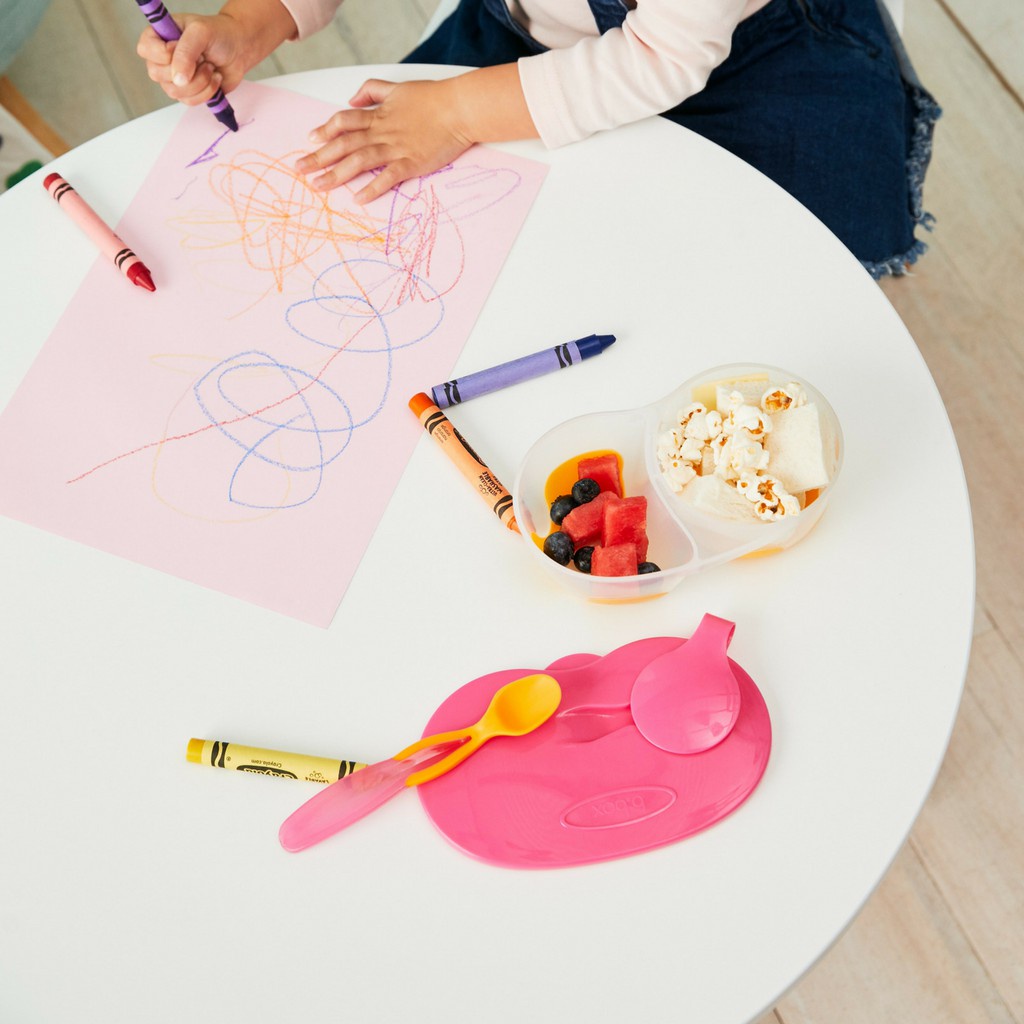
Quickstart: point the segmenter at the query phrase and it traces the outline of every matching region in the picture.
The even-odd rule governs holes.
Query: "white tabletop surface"
[[[646,405],[708,366],[752,360],[789,368],[830,398],[845,431],[846,461],[822,524],[790,552],[699,573],[663,599],[621,606],[587,604],[557,589],[465,487],[424,435],[329,630],[318,629],[8,519],[0,520],[1,677],[0,1019],[20,1024],[240,1021],[634,1021],[742,1024],[766,1009],[821,956],[871,894],[907,835],[939,768],[958,707],[970,643],[974,577],[970,515],[958,453],[942,403],[916,346],[876,285],[828,232],[774,185],[702,139],[656,118],[550,154],[534,143],[507,149],[551,164],[547,179],[456,367],[463,373],[593,331],[617,334],[616,347],[580,368],[573,388],[553,375],[460,407],[458,423],[507,483],[535,437],[575,414]],[[758,682],[772,717],[775,744],[763,783],[737,812],[704,833],[645,854],[586,867],[534,872],[496,868],[464,856],[433,828],[413,794],[403,795],[351,830],[297,856],[278,847],[276,828],[309,792],[307,786],[189,765],[183,755],[190,735],[377,761],[416,737],[451,690],[482,674],[590,649],[600,654],[642,636],[689,635],[706,611],[738,623],[730,654]],[[7,403],[97,254],[72,231],[57,246],[36,228],[46,202],[39,173],[0,198],[0,406]],[[94,139],[58,161],[67,177],[102,168],[107,188],[92,204],[116,223],[182,114],[171,107]],[[340,104],[368,74],[411,77],[410,68],[344,69],[288,76],[279,84]]]

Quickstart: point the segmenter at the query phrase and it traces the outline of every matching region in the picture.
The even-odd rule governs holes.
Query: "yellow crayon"
[[[245,746],[231,742],[191,738],[188,744],[186,756],[188,761],[229,769],[324,784],[328,784],[366,767],[366,763],[320,757]]]
[[[409,402],[409,406],[428,433],[438,444],[477,492],[481,495],[498,518],[507,528],[515,532],[520,532],[513,511],[513,500],[510,494],[444,414],[425,393],[418,393]]]

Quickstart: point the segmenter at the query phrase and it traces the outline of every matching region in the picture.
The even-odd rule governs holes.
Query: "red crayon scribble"
[[[274,400],[235,415],[213,419],[192,430],[161,437],[112,456],[66,481],[78,483],[100,470],[144,452],[258,419],[320,385],[339,356],[348,350],[373,351],[352,345],[367,330],[401,307],[423,308],[429,328],[406,343],[421,341],[437,328],[428,309],[443,309],[442,299],[459,285],[465,270],[465,243],[458,222],[493,205],[517,187],[519,178],[512,172],[475,167],[449,168],[405,183],[370,207],[341,206],[352,190],[318,193],[292,167],[299,153],[276,157],[248,150],[210,169],[209,186],[216,203],[213,207],[183,211],[168,222],[181,234],[181,247],[190,252],[213,255],[223,252],[226,262],[239,262],[270,281],[261,298],[303,282],[307,297],[289,308],[313,302],[321,314],[348,321],[347,340],[339,344],[310,337],[284,320],[298,336],[330,349],[327,358],[300,384]],[[326,267],[345,277],[350,286],[342,290],[335,279],[323,284]],[[385,397],[391,382],[390,358],[383,387]],[[393,350],[385,332],[389,356]]]

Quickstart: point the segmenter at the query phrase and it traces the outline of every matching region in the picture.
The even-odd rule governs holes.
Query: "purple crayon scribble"
[[[219,156],[216,147],[223,140],[225,136],[230,134],[229,130],[225,130],[198,156],[184,166],[191,167],[214,160]]]
[[[199,178],[192,178],[177,195],[171,197],[173,202],[174,201],[180,200],[185,194],[196,182]]]
[[[221,141],[227,136],[233,133],[229,130],[225,130],[198,156],[184,166],[189,167],[212,161],[220,155],[216,148]],[[257,118],[252,118],[249,120],[241,123],[240,127],[242,127],[253,124]]]

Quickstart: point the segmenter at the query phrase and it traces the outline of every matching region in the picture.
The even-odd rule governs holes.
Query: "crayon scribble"
[[[191,161],[184,166],[190,167],[209,162],[215,159],[219,156],[216,147],[224,138],[236,134],[229,129],[224,129],[217,137],[206,149]],[[239,124],[239,130],[246,125],[254,123],[255,118]]]
[[[225,318],[258,317],[258,342],[216,359],[192,377],[189,398],[170,414],[164,435],[102,461],[67,481],[72,484],[125,459],[149,452],[156,463],[172,445],[215,441],[223,464],[222,497],[236,509],[277,511],[306,504],[319,494],[327,473],[349,449],[358,430],[378,418],[391,393],[395,359],[399,353],[426,342],[443,327],[446,297],[459,288],[467,265],[461,222],[501,202],[519,186],[519,175],[512,170],[454,165],[404,184],[366,208],[349,203],[347,190],[317,193],[292,169],[298,154],[275,157],[248,150],[209,168],[207,198],[169,220],[203,281],[239,295],[239,309]]]
[[[198,180],[198,178],[192,178],[178,194],[171,197],[174,201],[180,200],[185,194]]]

